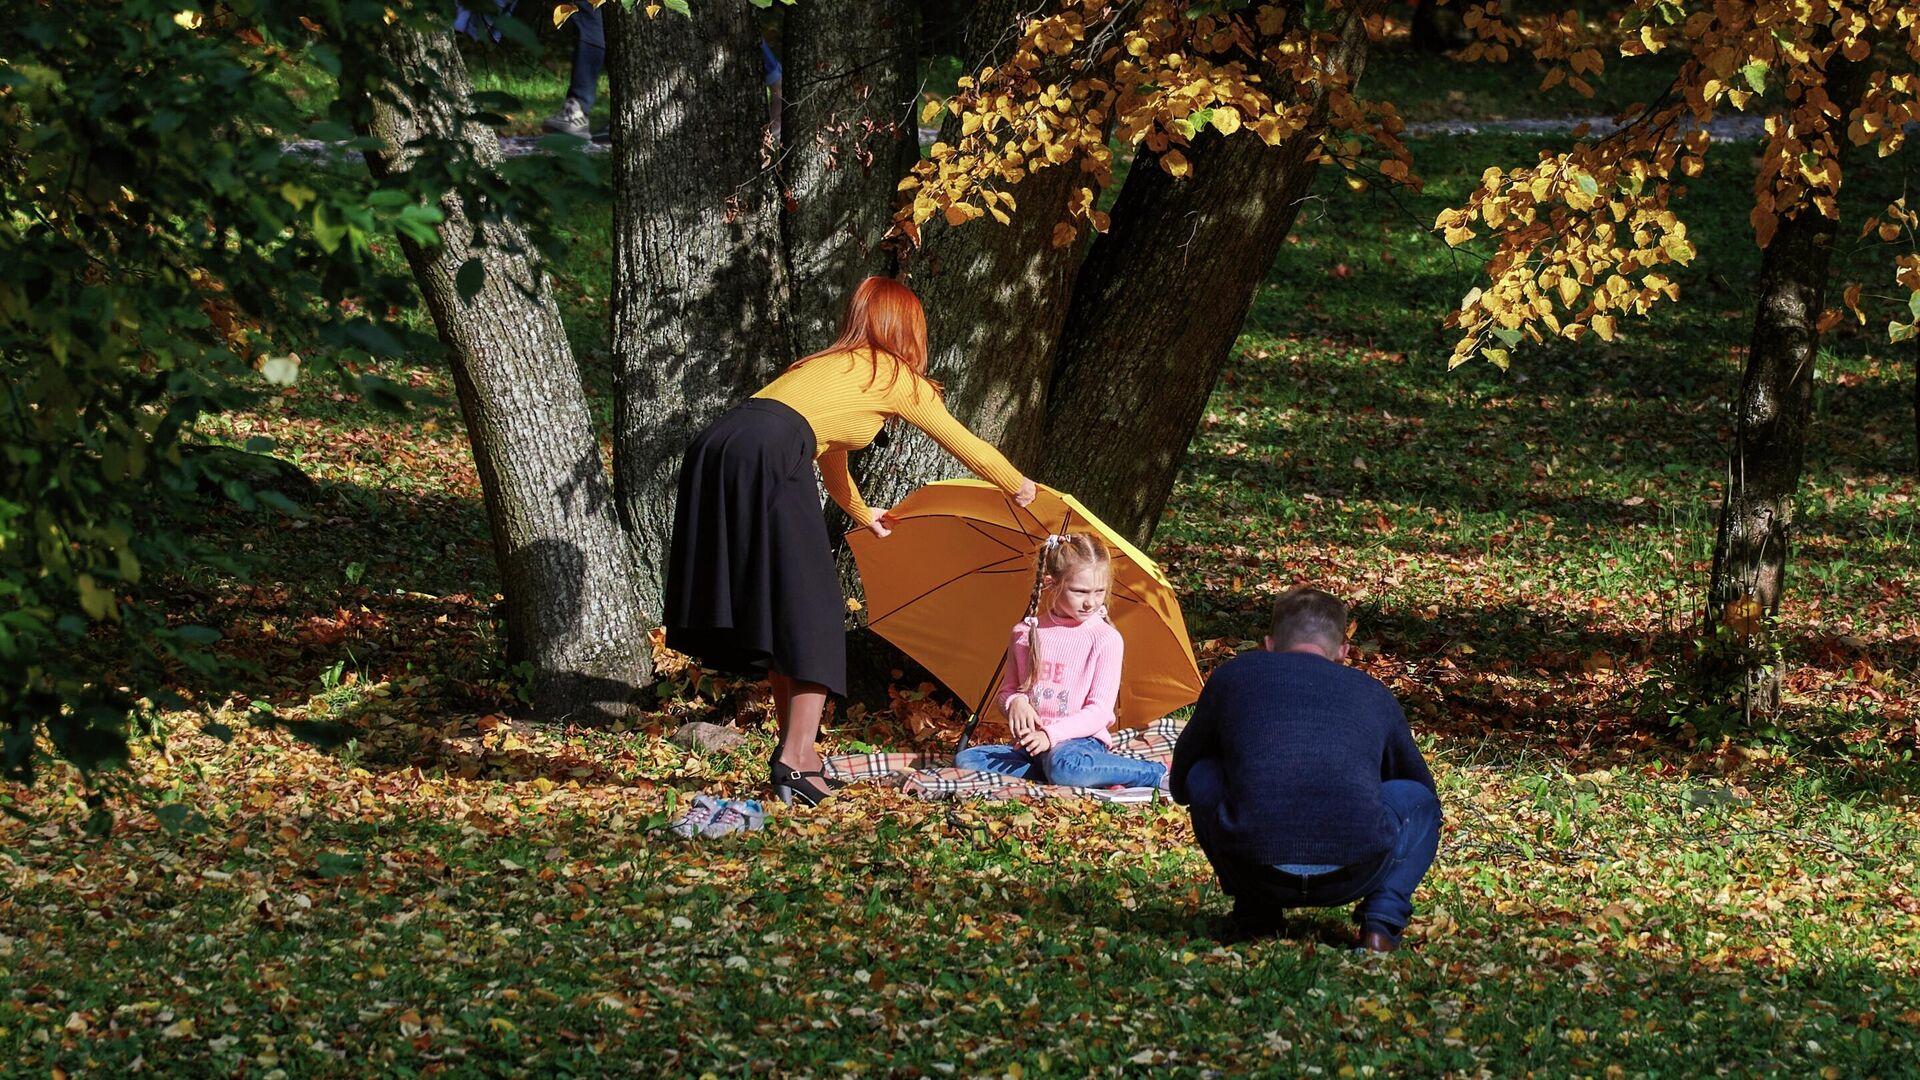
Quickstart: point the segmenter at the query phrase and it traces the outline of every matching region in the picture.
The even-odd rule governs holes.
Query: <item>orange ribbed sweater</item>
[[[888,416],[898,416],[924,431],[976,474],[1012,495],[1026,478],[998,451],[951,417],[931,385],[901,364],[896,380],[887,367],[898,362],[883,354],[880,359],[879,376],[868,385],[872,369],[863,351],[821,356],[785,373],[752,396],[777,401],[794,409],[807,420],[816,437],[816,456],[826,492],[860,525],[869,525],[874,515],[861,496],[847,469],[847,453],[869,445]]]

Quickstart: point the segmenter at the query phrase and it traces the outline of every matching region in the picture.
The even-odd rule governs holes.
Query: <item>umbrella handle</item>
[[[967,748],[984,711],[984,707],[998,684],[1006,662],[1006,654],[1004,650],[983,694],[964,727],[955,750],[956,756]]]

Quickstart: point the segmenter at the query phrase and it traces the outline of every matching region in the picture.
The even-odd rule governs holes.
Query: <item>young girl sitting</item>
[[[1167,773],[1164,765],[1113,754],[1109,749],[1121,676],[1123,638],[1107,619],[1104,604],[1109,582],[1109,556],[1104,544],[1090,535],[1051,536],[1039,556],[1028,616],[1013,628],[998,700],[1013,729],[1014,745],[971,746],[956,757],[956,766],[1076,787],[1159,786]]]

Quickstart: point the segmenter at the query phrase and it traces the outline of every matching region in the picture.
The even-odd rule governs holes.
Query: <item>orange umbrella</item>
[[[1034,503],[1022,509],[995,486],[974,480],[953,480],[924,485],[893,508],[894,530],[885,540],[862,528],[848,534],[866,592],[869,626],[927,668],[951,690],[969,701],[981,702],[961,739],[963,747],[1000,677],[1011,628],[1027,613],[1037,555],[1050,534],[1070,531],[1095,533],[1110,549],[1112,578],[1107,599],[1108,614],[1126,643],[1118,708],[1120,726],[1138,728],[1197,699],[1202,683],[1173,587],[1152,560],[1111,530],[1072,497],[1041,485]]]

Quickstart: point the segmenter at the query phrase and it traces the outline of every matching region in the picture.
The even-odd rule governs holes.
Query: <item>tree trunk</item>
[[[584,388],[548,283],[522,231],[508,220],[479,223],[485,246],[473,247],[475,224],[458,190],[441,197],[440,246],[429,249],[403,237],[402,245],[448,353],[479,476],[503,585],[509,658],[531,662],[536,672],[533,709],[542,720],[620,716],[633,690],[652,681],[646,622],[637,601]],[[378,47],[390,75],[389,94],[372,94],[372,131],[396,149],[419,137],[464,140],[482,169],[498,165],[501,150],[490,128],[462,120],[470,111],[471,84],[450,34],[424,35],[401,26],[386,33]],[[367,157],[377,177],[405,173],[416,153],[397,149]],[[458,270],[470,257],[479,259],[485,274],[477,295],[462,300],[455,282]]]
[[[955,417],[1027,471],[1038,465],[1049,359],[1065,313],[1081,245],[1053,248],[1050,237],[1073,187],[1086,182],[1076,168],[1058,167],[1037,172],[1012,189],[1018,208],[1007,227],[986,219],[953,229],[937,219],[923,227],[923,245],[903,258],[902,274],[926,305],[930,373],[945,386],[945,403]],[[886,444],[855,455],[851,468],[870,505],[887,508],[927,482],[970,474],[943,449],[915,428],[901,427]],[[960,40],[960,53],[970,71],[999,60],[995,51],[1012,45],[1015,22],[1032,6],[1009,0],[992,0],[981,4],[923,8],[923,18],[938,22],[936,33]],[[878,636],[862,630],[849,639],[849,691],[854,698],[881,700],[893,669],[904,670],[910,683],[920,678],[919,668]],[[839,554],[839,574],[848,596],[861,596],[857,570],[844,545]],[[828,509],[837,536],[852,523],[836,508]],[[950,117],[941,137],[958,139],[959,123]],[[888,185],[886,207],[895,206],[894,185]],[[956,32],[952,24],[961,15],[967,20]]]
[[[1768,712],[1778,704],[1778,676],[1765,667],[1766,622],[1779,610],[1794,514],[1793,501],[1803,467],[1819,334],[1816,323],[1823,308],[1837,221],[1818,212],[1808,200],[1794,217],[1781,222],[1763,254],[1749,357],[1735,409],[1735,435],[1719,523],[1707,607],[1708,627],[1726,623],[1743,642],[1740,659],[1749,708]],[[1860,67],[1834,57],[1827,74],[1827,90],[1843,118],[1850,114],[1861,95]],[[1835,141],[1844,146],[1843,121],[1833,127]]]
[[[786,19],[784,146],[783,169],[791,201],[781,221],[798,353],[807,354],[827,345],[837,333],[847,297],[864,277],[892,274],[894,258],[881,244],[890,225],[897,184],[918,157],[914,79],[913,13],[903,0],[838,0],[793,7]]]
[[[944,384],[948,411],[1026,471],[1038,466],[1050,355],[1060,331],[1082,247],[1053,248],[1050,240],[1055,223],[1063,219],[1069,191],[1086,182],[1076,168],[1056,167],[1033,174],[1013,189],[1018,209],[1007,226],[986,219],[953,229],[936,220],[924,226],[922,246],[903,259],[905,276],[925,304],[928,320],[930,373]],[[907,427],[885,446],[858,456],[854,471],[871,506],[887,507],[928,481],[966,475],[966,470],[924,434]],[[1014,0],[996,0],[978,5],[962,33],[968,70],[977,71],[1013,42],[1012,26],[1029,6]],[[960,124],[950,116],[941,137],[957,141]]]
[[[1435,54],[1462,47],[1471,42],[1471,34],[1466,31],[1457,8],[1441,6],[1440,0],[1418,0],[1410,19],[1410,43],[1421,52]]]
[[[617,366],[614,475],[618,507],[632,542],[638,586],[647,611],[659,612],[681,453],[700,429],[766,382],[795,356],[780,259],[779,199],[773,177],[766,94],[754,7],[739,3],[699,4],[691,17],[608,5],[612,111],[614,230],[611,348]]]
[[[1193,171],[1188,179],[1173,179],[1144,151],[1134,164],[1112,213],[1111,230],[1096,239],[1076,282],[1047,392],[1046,449],[1039,478],[1074,493],[1110,526],[1144,547],[1154,532],[1210,394],[1318,166],[1310,160],[1325,122],[1326,94],[1314,92],[1315,122],[1278,146],[1269,146],[1250,132],[1201,134],[1187,152]],[[1383,8],[1385,0],[1362,0],[1344,8],[1331,63],[1358,79],[1366,57],[1365,19]]]

